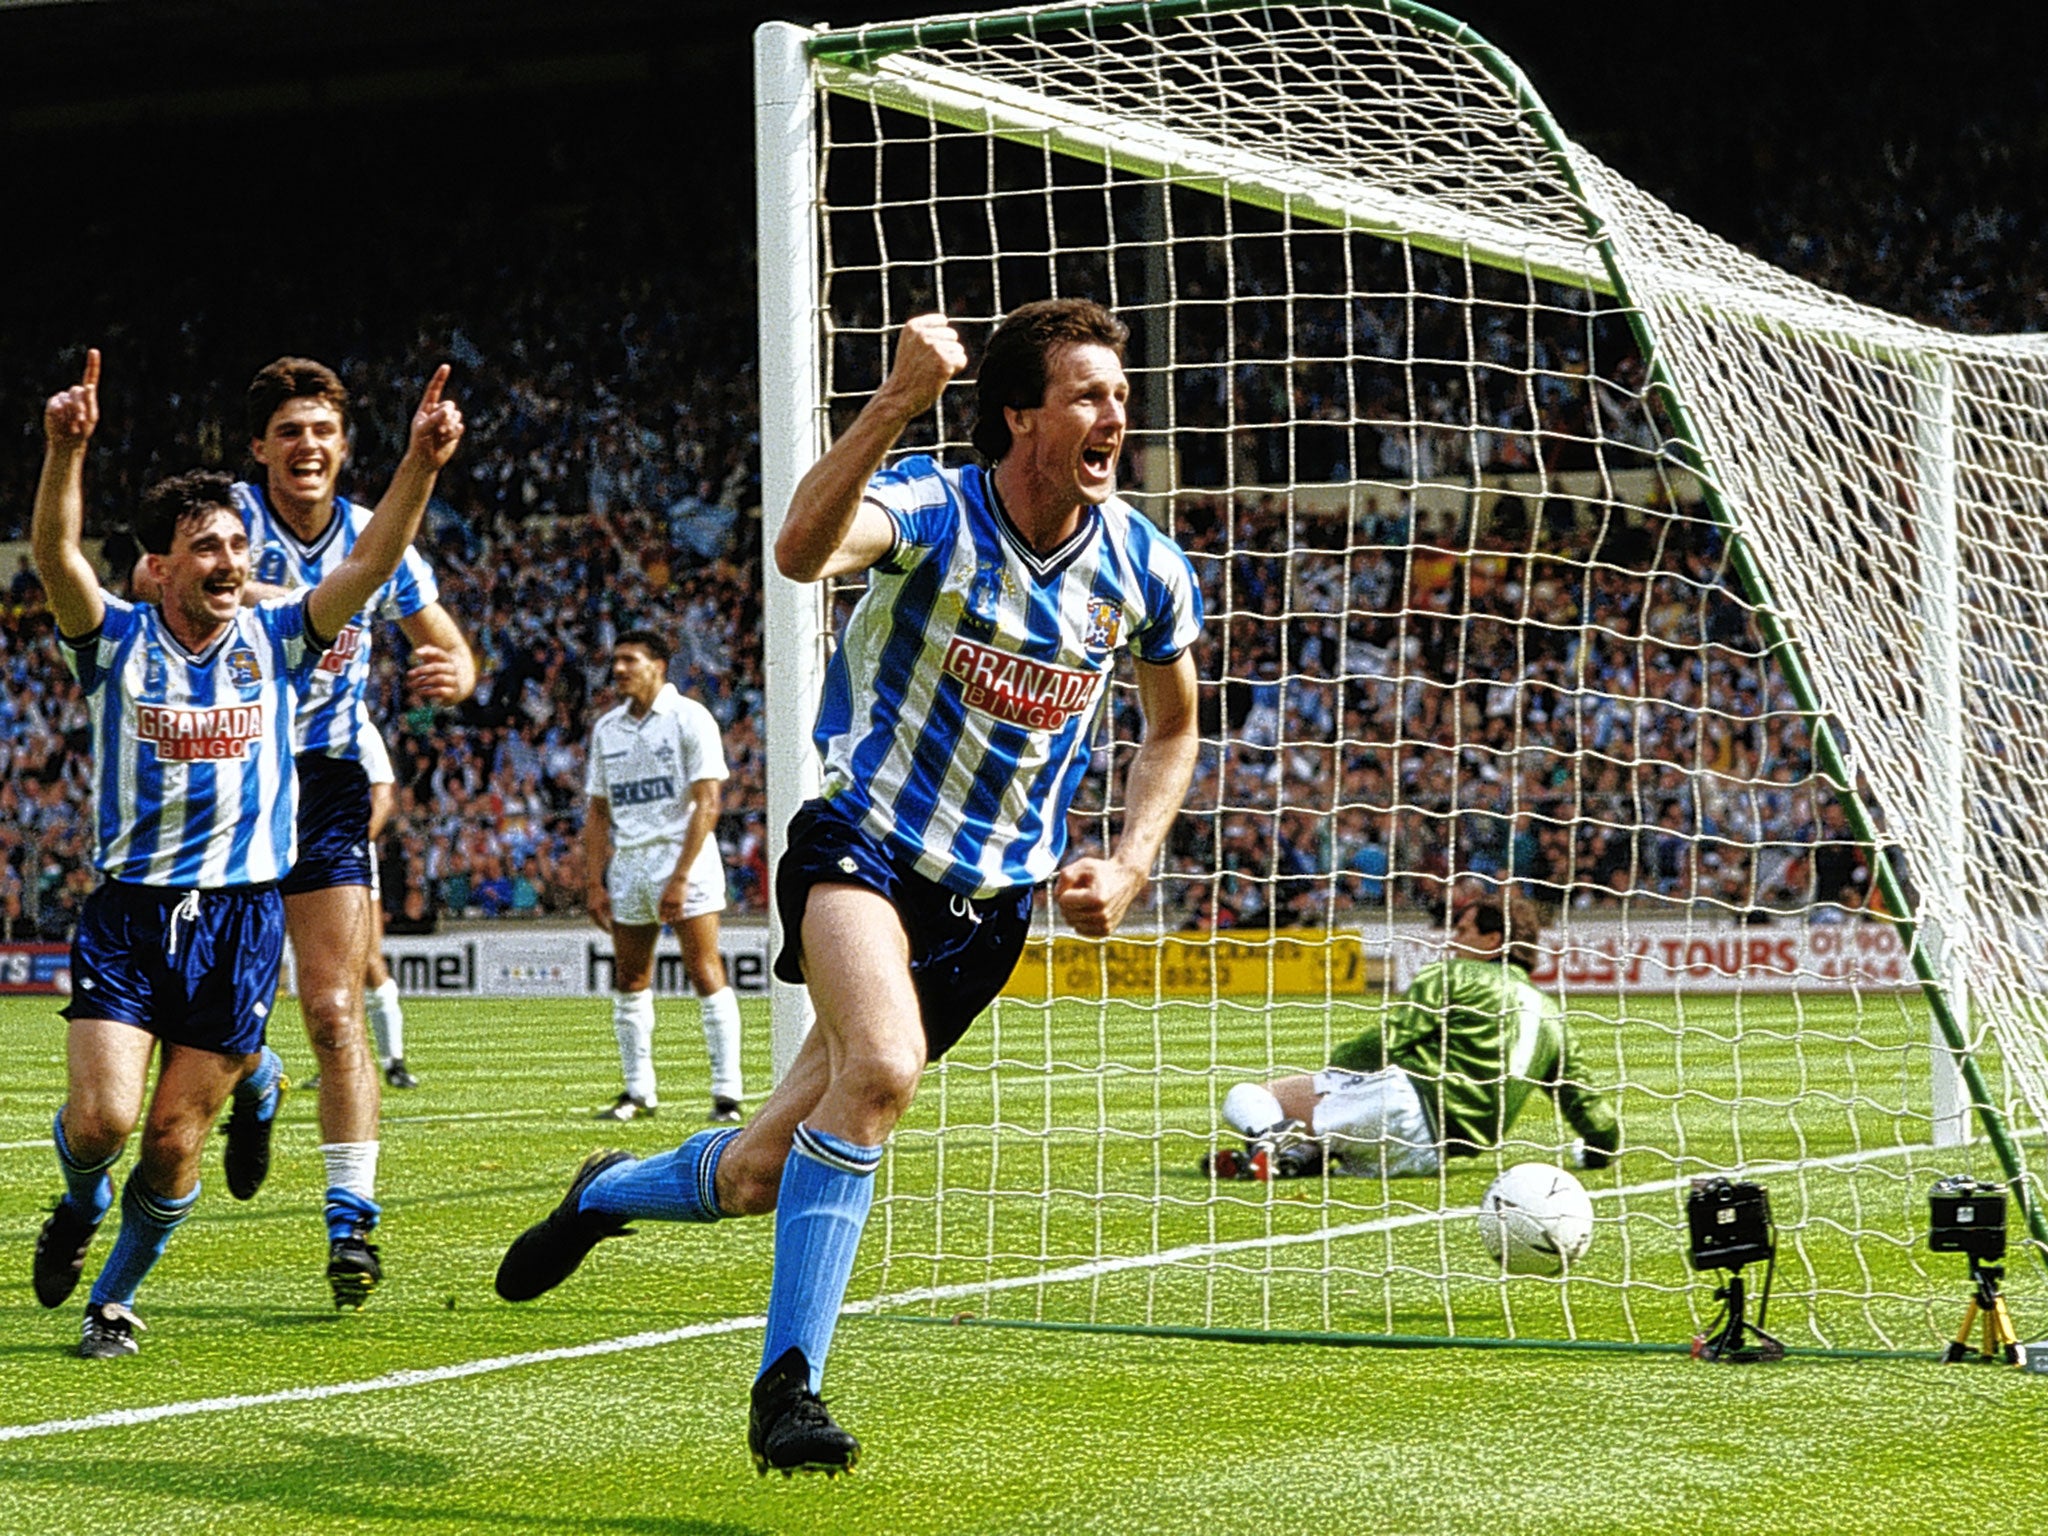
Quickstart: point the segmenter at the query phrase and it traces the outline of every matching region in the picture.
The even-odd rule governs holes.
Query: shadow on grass
[[[722,1521],[652,1515],[597,1514],[567,1498],[560,1512],[503,1508],[500,1502],[518,1497],[510,1487],[494,1492],[473,1487],[483,1470],[476,1461],[417,1451],[365,1436],[271,1434],[257,1453],[228,1466],[165,1455],[115,1455],[84,1449],[67,1455],[50,1441],[33,1457],[0,1459],[0,1505],[41,1492],[60,1499],[82,1487],[137,1490],[142,1512],[167,1500],[218,1512],[234,1529],[286,1529],[291,1521],[312,1532],[345,1515],[352,1530],[379,1520],[461,1531],[646,1533],[650,1536],[753,1536],[755,1527]],[[575,1491],[596,1498],[602,1491],[588,1487]]]

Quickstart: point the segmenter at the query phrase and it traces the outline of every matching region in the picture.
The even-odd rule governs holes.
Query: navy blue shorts
[[[332,758],[320,753],[304,753],[295,758],[298,783],[298,827],[297,860],[282,882],[282,893],[290,895],[354,885],[373,885],[369,828],[371,811],[369,777],[359,762]]]
[[[787,848],[775,872],[776,897],[785,940],[773,971],[782,981],[799,984],[804,980],[800,964],[802,921],[811,888],[823,884],[855,885],[876,891],[895,907],[909,939],[912,975],[931,1061],[942,1057],[1004,988],[1022,954],[1030,924],[1035,888],[1021,885],[978,900],[966,898],[917,873],[912,866],[822,800],[812,800],[791,819]]]
[[[106,880],[87,898],[71,945],[72,997],[60,1012],[67,1018],[108,1020],[130,1025],[173,1044],[243,1056],[261,1048],[277,987],[284,940],[283,904],[278,886],[270,884],[191,891]]]

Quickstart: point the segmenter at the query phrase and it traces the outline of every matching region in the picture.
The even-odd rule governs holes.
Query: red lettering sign
[[[246,757],[250,745],[265,735],[265,710],[261,704],[207,708],[183,708],[139,704],[135,712],[137,738],[150,743],[160,761],[220,761]]]
[[[963,701],[970,707],[1007,723],[1038,730],[1057,731],[1092,707],[1100,679],[1095,673],[1052,665],[956,637],[949,643],[943,670],[960,684]]]

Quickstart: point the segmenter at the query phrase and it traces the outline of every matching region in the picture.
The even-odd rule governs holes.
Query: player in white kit
[[[587,901],[592,921],[614,939],[614,1027],[622,1063],[623,1091],[598,1117],[623,1122],[653,1114],[660,1103],[652,1056],[655,946],[664,923],[677,933],[685,971],[699,1000],[710,1069],[711,1121],[731,1123],[741,1119],[740,1012],[719,952],[719,917],[725,904],[725,871],[714,833],[727,771],[715,718],[665,680],[671,647],[660,633],[636,628],[615,641],[611,675],[624,701],[598,719],[592,729],[586,778]]]

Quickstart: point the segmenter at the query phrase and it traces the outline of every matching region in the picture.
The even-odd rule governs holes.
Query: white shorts
[[[1391,1067],[1370,1074],[1328,1067],[1312,1079],[1318,1096],[1311,1130],[1324,1139],[1348,1175],[1385,1178],[1435,1174],[1441,1166],[1440,1150],[1412,1078],[1399,1068]]]
[[[614,922],[628,926],[657,926],[662,922],[659,911],[660,898],[674,871],[681,844],[661,842],[613,852],[606,886],[612,902]],[[688,919],[722,911],[726,905],[725,872],[716,839],[707,837],[688,875],[682,916]]]

